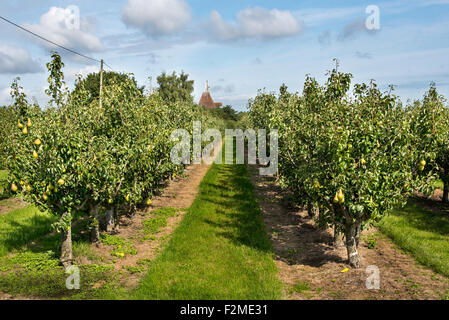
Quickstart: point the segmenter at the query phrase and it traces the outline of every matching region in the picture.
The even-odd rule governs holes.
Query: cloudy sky
[[[293,91],[302,91],[305,74],[311,74],[323,83],[326,71],[333,68],[333,58],[339,58],[342,71],[353,73],[355,82],[367,82],[374,78],[385,91],[391,83],[396,86],[396,92],[404,101],[421,97],[432,81],[436,82],[438,89],[449,98],[449,0],[338,1],[300,0],[257,1],[155,0],[73,0],[69,1],[25,0],[2,1],[0,15],[53,41],[97,59],[104,59],[114,70],[134,74],[140,85],[149,86],[149,77],[156,78],[161,72],[184,71],[195,81],[195,99],[198,100],[208,79],[214,100],[233,105],[237,110],[245,110],[248,99],[254,97],[259,89],[274,91],[284,82]],[[9,103],[9,85],[16,76],[20,76],[26,93],[45,105],[46,72],[45,65],[54,47],[0,20],[0,105]],[[72,86],[76,74],[87,74],[98,70],[98,63],[61,51],[63,56],[67,83]],[[370,14],[365,8],[373,4],[379,8],[379,30],[368,30],[365,23]],[[80,19],[73,19],[74,5],[79,9]]]

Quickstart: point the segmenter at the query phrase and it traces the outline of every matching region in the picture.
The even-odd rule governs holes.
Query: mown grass
[[[27,206],[27,207],[11,211],[8,213],[0,216],[0,257],[5,255],[12,251],[21,249],[30,242],[38,239],[51,232],[51,223],[56,222],[55,217],[45,212],[41,212],[36,208],[32,206]]]
[[[52,230],[51,225],[57,218],[32,206],[24,208],[15,210],[0,216],[0,291],[15,295],[20,294],[40,297],[59,298],[70,298],[74,299],[116,297],[121,291],[116,282],[116,274],[112,272],[113,266],[92,264],[88,265],[80,265],[80,290],[67,290],[66,285],[67,275],[59,262],[60,234],[50,234]],[[73,228],[74,235],[73,252],[75,258],[82,256],[95,261],[96,257],[87,239],[77,235],[80,228],[85,228],[81,222],[77,227]],[[104,281],[108,283],[97,290],[93,287],[98,281]]]
[[[149,270],[136,290],[130,297],[137,299],[277,299],[281,297],[281,284],[277,277],[277,269],[274,263],[272,250],[249,176],[245,165],[219,165],[213,164],[201,183],[197,197],[173,235],[165,250],[149,264]]]
[[[442,214],[434,213],[425,209],[418,205],[410,202],[404,209],[396,209],[393,213],[386,217],[379,223],[379,227],[382,232],[387,235],[400,247],[413,255],[418,262],[446,276],[449,276],[449,219]]]

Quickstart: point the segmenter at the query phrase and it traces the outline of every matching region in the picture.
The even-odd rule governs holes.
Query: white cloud
[[[11,90],[10,88],[2,88],[4,89],[0,89],[0,106],[7,105],[9,105],[11,102],[11,98],[10,94]]]
[[[71,81],[75,81],[73,80],[77,79],[77,75],[81,75],[82,77],[86,77],[88,74],[93,73],[97,73],[101,70],[99,70],[99,66],[95,65],[88,65],[88,66],[81,68],[68,68],[64,73],[66,77],[66,80]]]
[[[48,12],[41,16],[39,24],[31,24],[25,23],[23,26],[40,35],[54,42],[73,50],[78,50],[84,52],[97,52],[103,50],[103,46],[100,41],[95,35],[91,33],[93,28],[92,23],[89,19],[83,18],[79,18],[79,28],[75,27],[69,22],[74,20],[73,12],[68,8],[51,7]],[[50,48],[54,48],[54,46],[46,42],[41,41],[42,44]]]
[[[295,35],[301,31],[301,26],[298,20],[294,17],[290,11],[282,11],[277,9],[269,10],[258,7],[244,9],[237,13],[237,18],[235,22],[231,23],[226,22],[217,11],[212,11],[210,15],[210,21],[214,31],[221,39],[231,40],[245,38],[253,38],[264,39],[277,38]]]
[[[122,11],[122,19],[125,24],[130,27],[135,27],[140,29],[145,33],[151,35],[167,35],[180,30],[191,21],[191,10],[187,3],[183,0],[128,0],[128,2]]]
[[[21,48],[13,47],[5,45],[0,45],[0,73],[16,74],[35,73],[42,72],[43,70],[37,61],[33,59],[27,50]]]
[[[352,16],[359,15],[364,12],[364,8],[356,6],[358,7],[334,8],[310,8],[301,10],[294,13],[307,27],[317,26],[334,21],[343,20],[348,18]]]

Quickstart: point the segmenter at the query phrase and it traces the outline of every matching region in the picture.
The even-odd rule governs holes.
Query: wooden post
[[[100,77],[100,81],[99,98],[99,107],[101,111],[102,105],[102,94],[103,78],[103,59],[101,59]]]

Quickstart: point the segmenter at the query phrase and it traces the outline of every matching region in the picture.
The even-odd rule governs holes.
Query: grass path
[[[51,227],[51,223],[55,222],[55,218],[49,214],[41,212],[33,206],[28,206],[20,209],[13,210],[4,215],[0,215],[0,257],[5,255],[14,250],[20,250],[24,247],[31,241],[41,238],[52,231]]]
[[[273,253],[249,176],[245,165],[221,165],[213,164],[201,183],[198,195],[165,249],[151,264],[147,273],[131,298],[138,299],[279,299],[281,295],[281,283],[277,277],[277,269],[273,261]]]
[[[396,210],[391,214],[383,219],[379,225],[381,231],[388,236],[400,247],[414,256],[417,261],[426,266],[431,268],[437,272],[449,277],[449,219],[444,214],[440,214],[429,211],[415,203],[411,202],[405,208]]]

